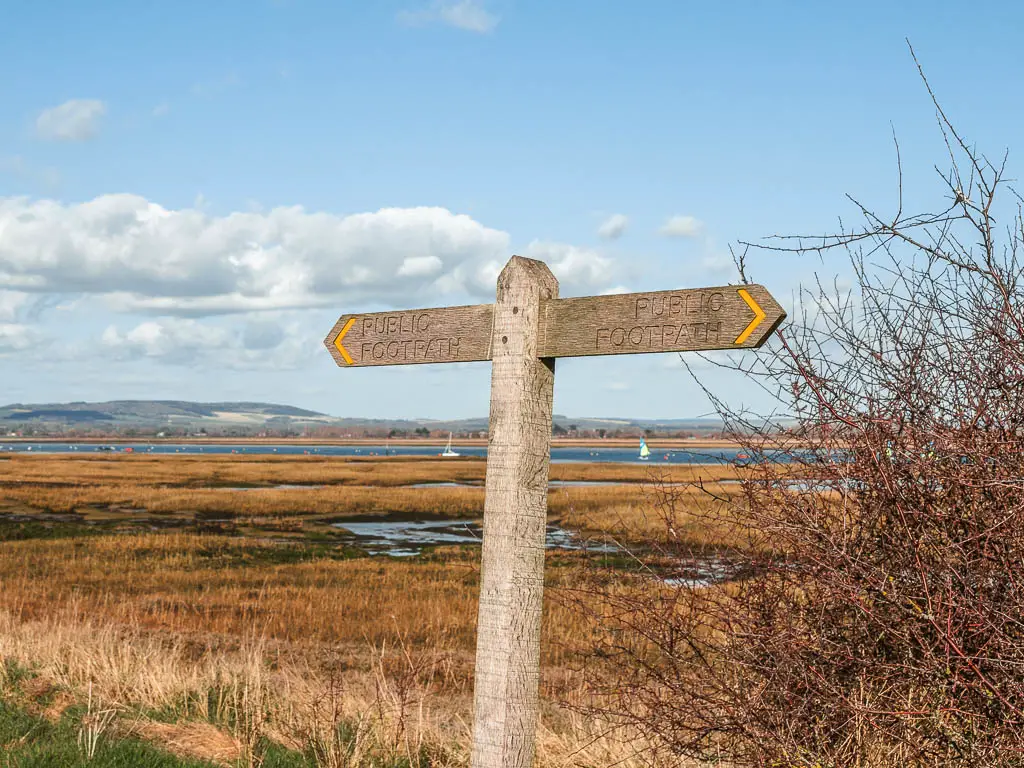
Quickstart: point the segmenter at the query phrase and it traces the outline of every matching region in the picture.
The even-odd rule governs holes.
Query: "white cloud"
[[[0,353],[28,361],[45,342],[47,359],[88,366],[144,361],[209,370],[267,370],[305,366],[322,354],[323,312],[312,321],[309,309],[329,307],[333,312],[368,308],[429,306],[473,300],[492,303],[498,273],[512,254],[509,234],[442,208],[391,208],[349,215],[314,213],[295,207],[214,215],[192,208],[170,210],[136,195],[106,195],[78,204],[23,198],[0,198]],[[546,261],[560,281],[564,295],[599,293],[615,285],[616,263],[601,252],[562,243],[533,241],[522,254]],[[55,309],[70,333],[52,337],[41,332],[43,314]],[[139,315],[111,321],[108,310]]]
[[[621,237],[627,229],[629,218],[622,214],[613,214],[606,219],[599,227],[597,233],[602,239],[611,240],[615,240]]]
[[[436,255],[429,255],[427,256],[414,256],[406,257],[399,268],[397,274],[400,276],[427,276],[436,274],[443,269],[443,263]]]
[[[229,312],[369,304],[400,306],[449,294],[493,299],[494,277],[510,255],[508,234],[442,208],[391,208],[345,216],[308,212],[300,207],[277,208],[264,212],[237,212],[218,217],[193,209],[169,210],[134,194],[103,195],[85,203],[65,205],[51,200],[0,199],[0,287],[38,293],[91,294],[105,297],[115,310],[198,316]],[[560,245],[533,244],[530,251],[550,260],[555,271],[587,285],[597,285],[609,271],[609,260],[591,252]]]
[[[669,237],[690,238],[694,238],[700,235],[703,231],[703,222],[693,216],[685,215],[676,215],[669,218],[659,230],[660,234]]]
[[[30,300],[30,295],[26,293],[14,291],[0,290],[0,322],[12,322],[18,317],[20,313],[28,304]]]
[[[131,356],[140,356],[170,358],[191,358],[204,351],[220,350],[230,345],[230,334],[225,329],[198,322],[194,320],[161,318],[153,321],[145,321],[123,334],[114,326],[109,326],[102,335],[103,344],[111,348],[119,348]]]
[[[34,294],[0,289],[0,323],[35,323],[45,310],[57,308],[61,297],[55,294]]]
[[[624,286],[618,285],[601,291],[601,295],[613,295],[631,293],[630,289]]]
[[[166,102],[161,102],[154,107],[151,114],[155,117],[162,117],[167,115],[170,111],[170,104]]]
[[[15,323],[0,323],[0,355],[12,352],[18,352],[38,346],[43,343],[44,337],[38,330],[28,325]]]
[[[522,255],[545,262],[559,281],[562,292],[565,288],[574,289],[601,289],[613,278],[614,267],[611,259],[595,251],[570,245],[543,241],[533,241],[527,247]]]
[[[402,10],[398,15],[399,22],[414,25],[437,22],[456,28],[481,34],[492,32],[501,19],[487,10],[481,0],[435,0],[430,7],[417,11]]]
[[[442,19],[451,26],[469,31],[480,33],[490,32],[497,26],[499,18],[485,9],[482,4],[474,0],[461,0],[457,2],[440,4],[439,13]]]
[[[58,141],[81,141],[91,139],[97,134],[100,120],[106,112],[106,106],[102,101],[94,99],[72,99],[60,105],[44,110],[36,119],[36,133],[40,138]]]
[[[148,359],[174,365],[244,369],[271,369],[292,368],[308,362],[320,349],[319,341],[296,321],[285,326],[273,320],[253,320],[240,327],[227,327],[185,318],[169,317],[143,322],[124,332],[111,325],[103,333],[101,343],[107,354],[119,360]]]

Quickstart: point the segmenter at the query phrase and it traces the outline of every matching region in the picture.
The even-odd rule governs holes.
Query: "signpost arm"
[[[543,262],[513,256],[498,278],[491,347],[492,377],[475,681],[472,768],[528,768],[533,764],[538,710],[540,641],[554,371],[554,358],[538,359],[541,301],[557,298],[558,282]]]

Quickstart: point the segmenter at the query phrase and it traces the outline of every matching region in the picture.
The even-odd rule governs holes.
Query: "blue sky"
[[[514,253],[546,259],[560,279],[562,296],[723,284],[732,281],[727,245],[779,233],[822,232],[853,214],[845,193],[890,212],[895,199],[894,130],[901,144],[908,200],[925,206],[937,200],[933,166],[944,162],[941,137],[904,39],[910,38],[947,111],[967,138],[994,155],[1015,147],[1021,129],[1024,8],[1015,3],[978,3],[970,13],[952,2],[724,3],[485,0],[380,0],[372,3],[259,0],[210,3],[4,2],[0,46],[0,402],[131,398],[277,401],[345,416],[462,417],[487,413],[489,365],[477,364],[338,370],[320,342],[340,313],[490,301],[495,270]],[[556,376],[555,411],[578,416],[692,417],[709,410],[675,354],[560,360]],[[786,305],[795,288],[815,275],[845,274],[843,262],[757,254],[750,272]],[[702,374],[730,403],[768,406],[744,380],[705,368]],[[434,255],[435,272],[396,277],[404,260]]]

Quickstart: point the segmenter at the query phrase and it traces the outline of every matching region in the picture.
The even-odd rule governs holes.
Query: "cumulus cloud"
[[[106,347],[120,351],[127,357],[146,357],[163,358],[171,362],[195,361],[203,352],[223,350],[231,345],[231,334],[225,329],[187,319],[162,319],[144,322],[123,333],[114,326],[110,326],[103,332],[102,341]]]
[[[667,220],[659,230],[660,234],[668,237],[689,238],[694,238],[700,235],[703,231],[703,222],[693,216],[685,215],[674,215]]]
[[[99,122],[106,112],[106,106],[102,101],[95,99],[72,99],[57,106],[46,109],[37,117],[35,125],[37,137],[55,141],[84,141],[95,137],[98,132]]]
[[[195,208],[167,209],[136,195],[105,195],[77,205],[15,197],[0,200],[0,353],[26,355],[46,341],[49,355],[80,361],[149,361],[174,365],[239,370],[293,368],[308,364],[322,349],[322,323],[310,323],[306,311],[329,306],[333,311],[386,307],[409,307],[493,300],[497,275],[512,253],[509,234],[440,207],[394,208],[348,215],[309,212],[297,206],[216,216]],[[597,294],[616,285],[616,263],[598,251],[555,242],[533,241],[521,253],[546,261],[560,281],[563,295]],[[101,337],[51,340],[34,329],[43,312],[58,308],[89,315],[105,308],[139,316],[111,321]]]
[[[604,288],[614,275],[614,265],[611,259],[595,251],[566,244],[543,241],[532,241],[522,255],[544,261],[558,280],[562,289],[568,288],[572,291],[582,289],[594,290]]]
[[[55,294],[33,294],[24,292],[4,290],[0,289],[0,322],[9,323],[36,323],[44,312],[59,305],[61,297]]]
[[[628,217],[622,214],[613,214],[606,219],[599,227],[597,233],[602,239],[611,240],[615,240],[621,237],[627,229],[628,223]]]
[[[14,291],[0,290],[0,322],[10,322],[15,320],[23,309],[27,306],[30,300],[30,295],[26,293]]]
[[[430,255],[426,256],[411,256],[404,259],[398,270],[398,276],[427,276],[436,274],[443,269],[443,262],[436,255]]]
[[[40,345],[44,339],[43,335],[36,329],[26,324],[14,323],[0,323],[0,355],[26,350]]]
[[[119,360],[148,359],[173,365],[208,367],[212,364],[221,368],[249,369],[291,368],[309,362],[320,349],[316,339],[296,321],[285,326],[278,322],[267,320],[254,320],[240,327],[227,327],[187,318],[165,317],[143,322],[125,331],[111,324],[102,334],[101,344],[107,355]]]
[[[481,34],[492,32],[499,22],[499,17],[487,10],[481,0],[436,0],[430,7],[416,11],[403,11],[398,14],[398,20],[405,24],[416,25],[431,23],[441,23],[456,28]]]
[[[468,216],[435,207],[393,208],[342,216],[290,207],[213,216],[196,209],[169,210],[136,195],[116,194],[69,206],[50,200],[0,199],[0,286],[25,292],[103,295],[114,310],[194,316],[260,310],[338,306],[340,302],[398,306],[451,294],[493,299],[494,278],[510,254],[508,233],[484,226]],[[570,279],[578,277],[591,285],[607,272],[607,259],[565,246],[534,245],[530,247],[554,260]]]

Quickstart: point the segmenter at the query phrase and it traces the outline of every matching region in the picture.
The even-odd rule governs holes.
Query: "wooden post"
[[[472,768],[529,768],[533,764],[538,711],[541,624],[554,371],[554,358],[538,359],[542,301],[557,298],[558,282],[543,262],[513,256],[498,277],[491,346],[492,376],[475,680]]]

